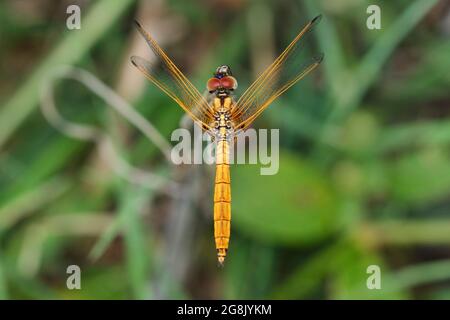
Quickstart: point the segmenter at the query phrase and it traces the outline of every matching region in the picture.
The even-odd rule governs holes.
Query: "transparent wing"
[[[137,21],[135,21],[137,29],[144,38],[157,58],[157,63],[153,64],[140,57],[132,56],[131,61],[147,78],[176,102],[198,123],[206,130],[211,129],[210,125],[214,119],[213,112],[210,106],[204,97],[195,87],[183,74],[164,52],[155,41],[142,27]]]
[[[300,55],[301,48],[299,41],[303,36],[309,33],[320,20],[321,16],[317,16],[306,25],[283,52],[255,81],[243,94],[237,102],[231,117],[235,125],[235,130],[244,130],[278,97],[313,70],[319,65],[323,58],[323,54],[304,60]]]

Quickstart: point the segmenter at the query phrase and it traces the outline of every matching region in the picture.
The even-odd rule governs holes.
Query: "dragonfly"
[[[301,48],[300,39],[311,32],[321,19],[320,15],[307,23],[285,49],[257,78],[244,92],[237,100],[235,96],[238,83],[229,66],[223,64],[217,68],[206,84],[206,94],[201,94],[149,34],[144,29],[139,22],[135,20],[136,28],[145,40],[156,57],[156,63],[151,63],[138,56],[132,56],[131,61],[149,80],[177,103],[202,129],[210,134],[216,144],[215,162],[216,166],[214,192],[214,235],[217,257],[219,265],[223,265],[229,248],[231,221],[230,142],[241,132],[245,131],[260,114],[277,98],[319,66],[323,58],[323,54],[299,61]],[[159,65],[158,71],[155,65]]]

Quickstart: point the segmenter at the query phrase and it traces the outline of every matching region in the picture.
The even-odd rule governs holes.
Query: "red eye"
[[[220,80],[216,78],[210,78],[207,83],[207,90],[211,92],[217,90],[220,86]]]
[[[233,89],[233,90],[237,88],[237,82],[235,78],[231,76],[226,76],[221,79],[220,80],[221,85],[226,89]]]

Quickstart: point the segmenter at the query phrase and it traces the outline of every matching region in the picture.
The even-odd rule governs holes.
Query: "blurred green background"
[[[79,1],[31,0],[0,1],[0,299],[106,299],[215,298],[238,299],[450,299],[450,95],[450,4],[444,0],[359,1],[355,0],[317,1],[308,0],[256,1],[115,0]],[[94,76],[108,85],[156,128],[163,147],[173,130],[179,127],[183,111],[142,76],[129,62],[129,56],[151,54],[144,41],[133,28],[133,19],[138,19],[200,90],[217,65],[230,64],[243,89],[282,50],[306,22],[321,12],[324,18],[313,34],[314,45],[326,55],[321,67],[278,100],[253,125],[257,128],[280,128],[280,172],[273,176],[260,176],[259,165],[232,165],[232,231],[229,255],[224,268],[217,268],[212,219],[213,169],[209,165],[173,166],[146,136],[94,92],[100,86]],[[381,6],[382,30],[368,30],[366,9],[371,3]],[[67,5],[78,4],[81,8],[81,30],[66,30]],[[81,290],[67,290],[67,266],[78,265],[81,269]],[[382,290],[367,290],[368,265],[380,265]],[[50,95],[65,121],[57,131],[43,115],[52,113]],[[57,75],[62,66],[77,66],[92,75],[74,70]],[[116,101],[121,99],[109,93],[105,95]],[[82,126],[70,130],[70,123]],[[49,85],[53,94],[44,94]]]

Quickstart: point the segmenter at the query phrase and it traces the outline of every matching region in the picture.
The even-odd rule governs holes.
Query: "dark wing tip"
[[[150,62],[139,56],[131,56],[130,59],[131,63],[140,70],[151,69],[151,65]]]
[[[310,25],[312,25],[316,24],[320,22],[322,18],[322,14],[320,14],[318,15],[312,19],[310,23],[312,24]]]
[[[135,19],[134,22],[135,26],[140,29],[142,29],[143,28],[141,24],[140,24],[138,20]]]
[[[324,57],[324,53],[321,53],[315,58],[317,63],[319,64],[323,61]]]
[[[136,67],[139,68],[139,67],[136,60],[139,59],[137,56],[131,56],[130,59],[131,63]]]

